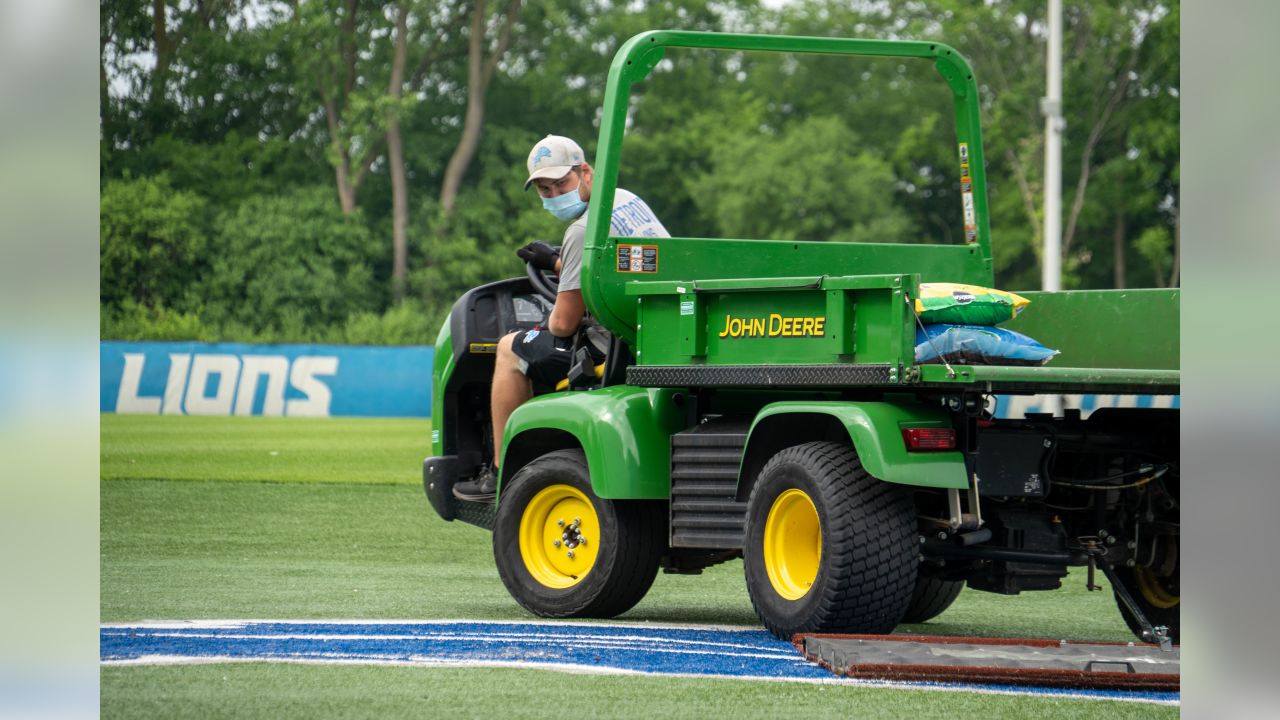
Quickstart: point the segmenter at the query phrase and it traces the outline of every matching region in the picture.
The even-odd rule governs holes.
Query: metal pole
[[[1062,41],[1061,0],[1048,0],[1047,96],[1042,99],[1041,110],[1045,117],[1044,220],[1044,248],[1042,268],[1042,289],[1046,291],[1057,291],[1061,289],[1061,145],[1063,126],[1061,91],[1061,47]]]
[[[1042,270],[1042,290],[1054,292],[1061,290],[1061,151],[1062,135],[1065,123],[1062,114],[1062,11],[1061,0],[1048,0],[1048,32],[1046,72],[1047,95],[1041,100],[1041,110],[1045,117],[1044,218],[1044,240]],[[1045,396],[1044,411],[1061,415],[1061,397],[1057,395]]]

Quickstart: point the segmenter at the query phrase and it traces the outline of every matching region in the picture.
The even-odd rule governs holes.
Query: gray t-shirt
[[[669,233],[642,199],[627,190],[618,187],[615,192],[613,211],[610,226],[610,235],[617,237],[670,237]],[[580,276],[582,255],[588,213],[585,212],[566,229],[561,246],[559,286],[560,291],[582,289]],[[602,352],[607,352],[609,335],[607,330],[595,324],[588,316],[584,320],[587,336],[595,347]]]

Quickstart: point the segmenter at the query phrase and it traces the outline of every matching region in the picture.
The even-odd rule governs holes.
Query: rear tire
[[[598,498],[592,491],[586,462],[581,450],[560,450],[540,457],[518,471],[500,497],[493,539],[494,555],[500,577],[513,598],[532,613],[544,617],[612,617],[627,611],[642,599],[654,581],[665,544],[664,514],[660,503],[649,501],[611,501]]]
[[[941,614],[955,601],[965,585],[964,580],[952,581],[920,574],[917,579],[910,602],[901,622],[906,623],[923,623]]]
[[[899,623],[910,602],[916,581],[919,552],[914,508],[907,489],[875,479],[864,470],[851,446],[830,442],[813,442],[782,450],[765,465],[748,500],[744,564],[748,590],[757,615],[768,630],[784,640],[802,632],[888,633]]]

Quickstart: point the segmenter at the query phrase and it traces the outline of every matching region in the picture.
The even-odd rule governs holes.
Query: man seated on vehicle
[[[524,188],[535,184],[545,209],[561,221],[570,221],[559,249],[539,241],[521,248],[516,254],[537,268],[559,273],[558,291],[553,310],[543,327],[508,334],[499,341],[491,393],[491,412],[495,456],[491,465],[485,466],[475,479],[454,485],[455,497],[471,501],[493,501],[496,497],[496,482],[505,425],[512,412],[536,393],[550,392],[570,371],[575,334],[582,332],[581,347],[586,347],[596,364],[602,361],[609,342],[609,332],[588,317],[581,291],[580,269],[593,176],[580,145],[566,137],[549,135],[534,146],[527,160],[529,175]],[[671,237],[644,200],[621,188],[616,188],[609,234],[616,237]]]

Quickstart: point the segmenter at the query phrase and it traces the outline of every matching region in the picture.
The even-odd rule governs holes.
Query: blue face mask
[[[543,207],[560,221],[568,221],[578,218],[586,209],[589,203],[582,201],[576,189],[552,198],[542,197]]]

